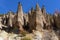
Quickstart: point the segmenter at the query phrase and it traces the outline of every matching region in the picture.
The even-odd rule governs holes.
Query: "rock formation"
[[[19,1],[18,6],[17,14],[16,17],[17,15],[16,20],[18,24],[20,32],[21,31],[23,30],[24,21],[23,16],[23,12],[21,3]]]
[[[34,9],[32,6],[31,11],[30,9],[28,13],[24,13],[22,7],[22,6],[19,2],[18,4],[18,8],[16,13],[14,13],[11,11],[10,10],[7,14],[1,15],[0,16],[0,26],[1,30],[4,29],[4,30],[8,30],[12,31],[12,32],[16,30],[16,32],[20,32],[18,33],[23,32],[24,32],[24,31],[28,33],[32,32],[30,33],[32,33],[34,29],[36,31],[37,30],[38,31],[48,30],[49,32],[54,31],[55,34],[56,32],[55,36],[56,34],[60,39],[60,20],[59,22],[60,18],[60,13],[56,13],[52,15],[47,13],[45,7],[43,5],[41,9],[38,4],[36,4],[36,8]],[[46,37],[45,33],[44,34]],[[45,32],[46,31],[44,31],[44,32]],[[49,33],[48,32],[48,34],[49,34]],[[51,34],[51,36],[52,36],[52,35]]]
[[[12,12],[10,11],[8,15],[9,16],[8,19],[8,26],[12,27]]]

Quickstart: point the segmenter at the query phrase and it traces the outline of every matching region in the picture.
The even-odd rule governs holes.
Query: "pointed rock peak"
[[[18,2],[18,7],[22,5],[20,4],[22,3]]]
[[[12,13],[11,9],[8,13],[8,15],[12,14]]]
[[[29,10],[28,15],[31,15],[31,10]]]
[[[45,6],[43,4],[41,11],[43,12],[41,13],[46,12]]]
[[[44,4],[42,7],[43,8],[45,8]]]
[[[31,11],[32,12],[34,12],[34,8],[32,6]]]
[[[31,13],[31,9],[30,11],[27,13]]]
[[[45,8],[44,4],[42,7],[42,10],[46,9]]]
[[[12,11],[9,11],[9,13],[12,13]]]
[[[36,7],[37,12],[39,9],[40,11],[40,8],[37,2]]]
[[[21,11],[22,10],[22,6],[20,2],[18,2],[18,11]]]
[[[3,17],[4,19],[6,15],[4,13]]]
[[[14,15],[14,13],[11,9],[8,13],[9,16],[11,14]]]

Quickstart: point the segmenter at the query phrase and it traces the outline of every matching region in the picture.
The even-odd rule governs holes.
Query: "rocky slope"
[[[30,33],[23,36],[24,35],[20,34],[8,33],[2,30],[1,32],[0,30],[0,40],[59,40],[58,36],[53,32],[55,31],[46,31],[48,30],[39,31],[35,30],[37,31],[33,30],[33,33]]]

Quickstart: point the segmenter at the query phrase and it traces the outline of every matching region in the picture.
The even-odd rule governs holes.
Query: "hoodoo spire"
[[[34,8],[32,6],[31,11],[32,12],[34,12]]]
[[[23,12],[21,3],[19,1],[18,5],[17,16],[17,21],[19,28],[20,31],[24,30],[23,29],[24,21],[23,16]]]
[[[18,12],[22,11],[22,6],[20,2],[18,2]]]
[[[18,2],[18,6],[17,17],[18,22],[20,22],[23,26],[23,13],[22,6],[20,2]]]
[[[8,26],[12,27],[12,11],[9,11],[9,15],[8,13],[9,18],[8,22]]]
[[[41,13],[46,13],[46,10],[44,5],[43,4],[41,11],[43,12]]]
[[[36,7],[36,11],[41,10],[37,2]]]

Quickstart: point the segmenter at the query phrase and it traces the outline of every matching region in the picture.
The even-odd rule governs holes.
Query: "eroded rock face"
[[[54,32],[50,32],[45,30],[43,31],[39,32],[41,31],[35,31],[34,36],[35,34],[34,39],[35,40],[59,40],[57,36]]]
[[[0,27],[2,30],[2,18],[0,16]]]
[[[22,37],[17,34],[9,33],[8,33],[4,31],[0,31],[0,40],[21,40]]]
[[[23,30],[24,21],[23,16],[23,12],[22,7],[20,3],[18,3],[18,7],[17,16],[17,21],[19,26],[19,30]]]
[[[8,26],[12,27],[12,17],[13,19],[12,15],[13,15],[11,11],[10,11],[8,15],[9,16],[8,19]]]
[[[24,24],[23,17],[23,12],[21,3],[18,3],[18,7],[17,14],[17,21],[21,23],[22,26]]]
[[[41,8],[39,8],[39,5],[37,4],[35,9],[33,8],[28,12],[28,14],[27,13],[26,14],[24,14],[23,10],[22,10],[22,5],[20,3],[18,3],[18,9],[16,14],[12,14],[12,12],[9,12],[9,14],[4,14],[4,15],[0,16],[0,27],[2,31],[3,29],[8,31],[8,30],[12,32],[16,31],[15,32],[18,32],[21,33],[22,32],[32,33],[34,29],[35,30],[34,34],[33,34],[35,38],[33,38],[34,40],[58,40],[58,37],[60,38],[60,14],[54,14],[54,15],[51,15],[46,13],[46,9],[43,6],[42,9]],[[1,35],[4,36],[4,35],[2,35],[2,34],[5,34],[5,37],[6,35],[9,37],[9,40],[18,40],[18,38],[20,39],[20,37],[16,37],[14,34],[13,36],[8,36],[9,35],[8,33],[6,34],[6,32],[3,32],[3,31],[1,32],[2,34],[0,34]],[[0,37],[1,39],[4,40]],[[36,31],[37,29],[38,31]],[[50,31],[52,31],[51,33]],[[55,34],[55,33],[57,33]],[[57,36],[59,36],[57,37]],[[43,31],[42,31],[43,30]],[[18,34],[17,34],[18,35]],[[13,37],[14,36],[14,37]],[[7,37],[6,37],[7,38]],[[11,39],[12,38],[12,39]]]
[[[56,13],[54,16],[54,20],[57,27],[60,29],[60,20],[59,22],[60,18],[60,14]]]
[[[59,40],[57,36],[53,31],[43,30],[42,31],[34,30],[34,32],[30,34],[25,34],[27,35],[23,36],[20,34],[8,33],[4,31],[0,31],[0,39],[3,40],[20,40],[24,38],[34,40]]]
[[[37,31],[39,28],[43,28],[43,15],[40,8],[39,7],[38,3],[36,6],[36,27]]]
[[[43,22],[45,22],[45,20],[42,12],[41,9],[40,10],[38,3],[36,6],[36,9],[32,8],[30,12],[29,10],[28,18],[29,28],[30,26],[31,30],[33,29],[38,30],[42,29],[44,26]]]

